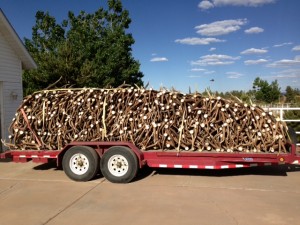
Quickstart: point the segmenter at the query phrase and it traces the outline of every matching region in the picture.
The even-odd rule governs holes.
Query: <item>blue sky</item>
[[[187,92],[190,86],[193,91],[203,91],[209,87],[212,91],[251,90],[254,79],[258,76],[267,81],[271,82],[277,79],[283,91],[288,84],[294,88],[300,88],[300,0],[294,0],[150,0],[123,0],[123,7],[129,11],[132,22],[128,32],[132,33],[135,40],[132,51],[133,55],[141,64],[141,70],[145,75],[143,79],[145,83],[149,82],[152,87],[157,89],[161,86],[169,88],[174,87],[180,91]],[[38,1],[30,0],[0,0],[0,6],[15,29],[21,39],[31,37],[31,29],[35,22],[35,14],[37,10],[47,11],[60,22],[67,17],[67,11],[73,11],[76,15],[81,10],[92,13],[102,6],[106,6],[106,1],[101,0],[42,0]]]

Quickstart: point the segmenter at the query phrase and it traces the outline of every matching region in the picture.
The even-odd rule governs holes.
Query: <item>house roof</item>
[[[3,12],[0,7],[0,30],[3,35],[8,42],[10,46],[15,52],[20,59],[22,63],[22,69],[26,70],[38,68],[35,62],[25,47],[23,43],[12,26]]]

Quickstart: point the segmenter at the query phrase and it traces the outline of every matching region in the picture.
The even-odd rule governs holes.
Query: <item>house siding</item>
[[[15,115],[17,109],[20,105],[22,101],[23,97],[22,80],[22,63],[15,52],[11,48],[4,36],[0,30],[0,72],[1,92],[1,122],[2,124],[1,129],[2,139],[8,140],[8,129],[11,123],[11,122]]]

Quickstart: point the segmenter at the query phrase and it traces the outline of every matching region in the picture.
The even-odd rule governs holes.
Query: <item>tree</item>
[[[290,103],[294,102],[295,96],[296,93],[294,91],[291,86],[287,86],[286,89],[286,101]]]
[[[280,88],[278,83],[277,80],[273,81],[270,85],[268,82],[257,77],[254,81],[253,83],[253,87],[255,91],[254,94],[255,94],[255,98],[257,101],[261,101],[266,103],[270,103],[275,102],[279,100],[281,94],[280,92]]]
[[[64,39],[64,35],[65,31],[62,27],[56,24],[56,20],[47,13],[44,13],[39,10],[36,14],[36,25],[32,29],[32,40],[26,39],[25,37],[25,45],[27,49],[31,54],[34,59],[38,65],[38,70],[26,71],[23,74],[23,79],[24,93],[27,94],[39,89],[45,88],[50,84],[57,80],[61,76],[57,72],[56,64],[58,64],[57,59],[57,47]]]
[[[32,30],[32,39],[25,39],[25,46],[38,64],[38,69],[33,71],[27,71],[23,73],[24,94],[26,95],[36,90],[43,89],[54,83],[59,87],[69,85],[76,87],[115,87],[124,83],[131,84],[143,85],[142,79],[143,75],[139,70],[140,66],[139,62],[133,59],[131,46],[135,43],[132,35],[126,32],[131,22],[128,11],[124,10],[120,0],[108,0],[108,9],[100,8],[94,13],[89,14],[82,11],[76,17],[73,12],[68,12],[68,18],[60,24],[47,12],[38,11],[36,14],[36,23]]]

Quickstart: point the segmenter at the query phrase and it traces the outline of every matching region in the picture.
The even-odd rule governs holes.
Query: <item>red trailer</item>
[[[62,167],[67,176],[73,180],[78,181],[87,181],[91,179],[98,173],[100,168],[101,172],[106,179],[112,182],[119,183],[126,183],[131,181],[136,175],[138,170],[142,168],[146,165],[155,168],[171,168],[194,169],[225,169],[275,165],[288,164],[300,164],[300,154],[297,153],[295,144],[289,144],[287,153],[242,153],[238,152],[230,153],[224,153],[211,151],[209,152],[201,152],[169,151],[158,150],[142,151],[133,144],[129,142],[74,142],[67,145],[61,150],[38,150],[13,150],[2,153],[0,158],[10,158],[15,162],[26,162],[30,160],[40,163],[46,163],[50,160],[56,160],[58,167]]]

